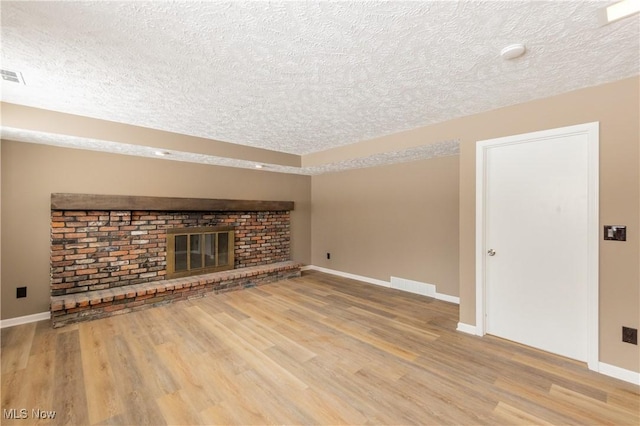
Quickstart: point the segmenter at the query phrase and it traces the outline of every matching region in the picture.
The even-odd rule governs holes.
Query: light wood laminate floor
[[[489,336],[481,338],[457,332],[458,306],[441,301],[316,272],[307,272],[300,278],[239,291],[187,301],[53,330],[47,321],[2,329],[2,424],[152,425],[173,424],[423,424],[639,424],[640,396],[639,387],[586,370],[586,365]],[[57,412],[53,420],[33,419],[33,409]],[[8,409],[18,416],[28,415],[26,420],[6,420]]]

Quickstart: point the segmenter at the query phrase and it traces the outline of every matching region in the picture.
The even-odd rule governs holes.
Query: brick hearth
[[[293,262],[282,262],[273,264],[249,267],[189,277],[143,283],[93,291],[51,297],[51,317],[53,327],[60,327],[70,323],[106,317],[170,303],[175,301],[204,296],[209,293],[220,293],[233,290],[237,290],[276,281],[300,276],[300,264]]]

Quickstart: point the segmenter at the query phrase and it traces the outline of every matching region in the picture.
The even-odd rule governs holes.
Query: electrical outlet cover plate
[[[628,343],[634,344],[637,345],[637,329],[623,326],[622,329],[622,341]]]
[[[604,240],[622,241],[626,241],[626,226],[612,225],[604,225]]]

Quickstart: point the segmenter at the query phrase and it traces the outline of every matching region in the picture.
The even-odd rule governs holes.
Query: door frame
[[[533,142],[562,136],[587,135],[588,177],[587,224],[588,228],[587,243],[587,325],[587,359],[588,369],[599,371],[599,234],[599,121],[583,124],[479,141],[476,145],[476,245],[475,249],[476,267],[476,334],[482,336],[486,334],[486,293],[485,289],[486,271],[486,216],[487,202],[485,189],[487,184],[487,154],[490,149],[516,144]]]

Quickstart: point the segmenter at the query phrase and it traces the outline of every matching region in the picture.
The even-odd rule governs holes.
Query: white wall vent
[[[1,68],[0,73],[2,80],[7,81],[13,82],[21,84],[26,85],[26,84],[23,77],[21,72],[18,72],[2,69]]]
[[[391,283],[391,288],[397,289],[413,293],[435,298],[436,296],[436,286],[432,284],[420,282],[402,278],[394,277],[392,276],[390,281]]]

